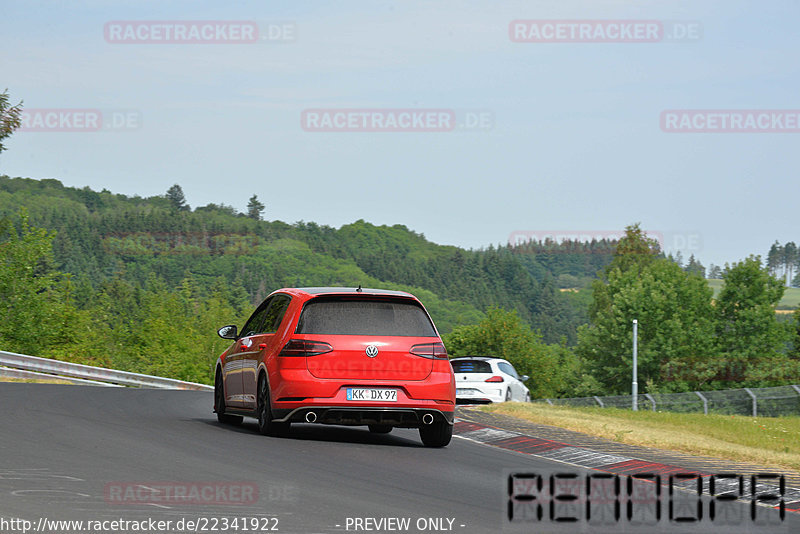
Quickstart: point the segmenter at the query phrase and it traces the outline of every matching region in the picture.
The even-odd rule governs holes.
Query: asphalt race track
[[[782,522],[771,508],[758,507],[759,523],[750,520],[748,503],[727,503],[742,513],[738,522],[723,524],[707,520],[686,524],[666,521],[666,503],[660,520],[651,523],[620,520],[592,523],[581,514],[575,523],[547,521],[548,505],[544,506],[544,518],[511,523],[506,519],[509,472],[549,474],[569,471],[584,477],[593,472],[456,438],[444,449],[423,448],[416,430],[396,430],[387,435],[375,435],[362,428],[296,425],[287,437],[265,437],[258,434],[253,421],[236,428],[218,424],[212,410],[212,393],[0,382],[0,532],[21,532],[19,519],[31,521],[31,532],[72,532],[78,529],[50,521],[105,521],[110,530],[111,520],[171,522],[168,529],[137,531],[212,532],[456,532],[460,533],[637,532],[800,532],[800,514],[788,513]]]

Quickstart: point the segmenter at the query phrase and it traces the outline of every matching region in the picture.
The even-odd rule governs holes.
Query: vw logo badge
[[[371,358],[373,358],[377,356],[379,351],[377,346],[373,345],[368,345],[370,346],[367,346],[365,351],[367,356]]]

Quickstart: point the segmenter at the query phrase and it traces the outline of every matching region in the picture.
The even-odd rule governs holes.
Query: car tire
[[[257,393],[257,412],[258,430],[262,435],[277,436],[289,430],[290,423],[278,423],[273,421],[273,416],[271,410],[270,394],[269,389],[265,375],[261,374],[259,378]]]
[[[368,425],[370,433],[382,434],[386,434],[390,433],[393,429],[392,425],[372,424]]]
[[[225,404],[223,382],[222,383],[221,373],[217,370],[215,381],[215,409],[217,416],[218,422],[229,425],[238,425],[242,423],[244,417],[225,413]]]
[[[451,425],[446,422],[435,422],[431,424],[423,426],[419,428],[420,437],[423,443],[427,447],[443,447],[449,444],[451,440],[453,431],[453,425]]]

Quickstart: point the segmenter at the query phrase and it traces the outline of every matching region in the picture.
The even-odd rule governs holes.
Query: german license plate
[[[397,401],[397,390],[393,389],[360,388],[359,388],[347,388],[346,393],[348,401],[372,401],[395,402]]]

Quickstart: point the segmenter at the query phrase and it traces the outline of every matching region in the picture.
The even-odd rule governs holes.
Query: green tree
[[[141,287],[118,277],[104,284],[90,309],[91,315],[95,318],[94,329],[101,334],[97,344],[106,353],[112,355],[107,365],[119,369],[198,382],[213,383],[213,362],[230,342],[217,337],[214,333],[221,325],[233,323],[241,324],[251,310],[251,305],[232,292],[230,286],[219,281],[213,283],[210,290],[204,289],[194,275],[188,273],[177,287],[171,288],[162,280],[151,274]]]
[[[661,254],[660,245],[656,239],[648,237],[645,231],[642,230],[639,223],[635,223],[626,227],[625,234],[619,241],[616,247],[611,264],[607,267],[607,271],[618,269],[625,271],[633,267],[641,268],[656,260]]]
[[[792,348],[790,353],[791,359],[800,361],[800,308],[797,308],[793,314],[793,341]]]
[[[709,369],[708,364],[716,360],[713,339],[713,310],[711,304],[712,291],[701,276],[686,273],[675,263],[667,259],[658,259],[639,269],[612,269],[607,275],[607,282],[595,282],[594,314],[590,324],[578,328],[577,355],[584,359],[595,377],[608,393],[626,393],[630,391],[632,371],[632,320],[637,319],[639,323],[638,350],[638,374],[642,392],[660,390],[681,390],[703,384],[715,374],[713,366]]]
[[[700,261],[696,259],[694,255],[692,254],[689,259],[688,263],[684,266],[684,270],[688,273],[697,274],[705,279],[706,274],[706,270]]]
[[[9,105],[9,97],[7,89],[0,93],[0,153],[7,149],[2,143],[3,139],[9,137],[21,124],[22,102],[14,106]]]
[[[600,278],[592,283],[592,302],[589,308],[589,324],[579,327],[576,353],[607,393],[626,393],[630,391],[632,371],[632,320],[637,319],[639,323],[638,376],[642,391],[661,389],[679,390],[702,383],[714,374],[712,369],[706,369],[703,362],[714,361],[712,291],[701,276],[685,272],[674,260],[663,258],[658,243],[647,236],[637,223],[626,228],[625,236],[620,240],[613,259]]]
[[[592,281],[592,291],[593,299],[589,309],[589,321],[594,321],[600,313],[608,310],[612,306],[611,296],[607,282],[611,273],[631,271],[637,273],[652,262],[656,260],[660,252],[659,246],[656,240],[649,238],[637,223],[626,227],[625,235],[619,241],[615,250],[612,260],[605,268],[600,279]]]
[[[265,205],[257,199],[257,195],[254,194],[249,200],[247,207],[247,216],[253,219],[258,220],[262,220],[262,215],[265,209]]]
[[[724,379],[752,385],[778,380],[784,369],[783,347],[786,340],[786,330],[776,321],[775,308],[783,295],[784,289],[782,282],[770,274],[768,267],[763,267],[759,256],[751,256],[743,261],[735,264],[723,275],[724,284],[716,300],[716,332],[718,343],[725,360]]]
[[[180,185],[175,184],[169,188],[166,193],[166,197],[169,201],[172,208],[176,211],[190,211],[190,206],[186,202],[184,193]]]
[[[564,389],[565,378],[559,365],[560,359],[569,357],[562,352],[552,350],[541,342],[541,337],[520,319],[516,312],[503,310],[498,308],[492,308],[487,311],[487,317],[477,325],[459,326],[443,338],[450,357],[465,356],[488,356],[506,359],[513,365],[520,375],[525,374],[531,377],[527,384],[532,396],[538,398],[554,396]]]
[[[767,256],[767,267],[770,273],[771,274],[777,276],[781,265],[783,264],[784,254],[784,249],[777,240],[771,245],[771,246]]]
[[[0,345],[5,350],[35,355],[53,343],[64,341],[64,330],[70,326],[64,323],[70,305],[68,285],[54,268],[52,246],[54,233],[29,225],[27,211],[22,209],[15,221],[7,217],[0,220]]]
[[[799,248],[797,254],[795,255],[795,259],[793,267],[797,273],[792,283],[792,287],[800,287],[800,250]]]

